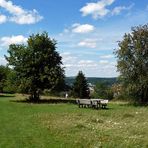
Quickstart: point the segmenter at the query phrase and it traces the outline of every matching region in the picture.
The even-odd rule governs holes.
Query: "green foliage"
[[[62,58],[56,50],[56,41],[49,38],[47,33],[45,32],[41,34],[32,35],[28,38],[27,45],[17,45],[13,44],[9,46],[9,51],[8,49],[9,56],[7,57],[6,58],[9,63],[9,65],[13,66],[14,70],[16,71],[17,79],[19,82],[19,87],[22,92],[27,92],[31,94],[30,99],[33,101],[37,101],[39,98],[40,92],[45,89],[54,89],[59,90],[63,88],[64,88],[64,70],[65,69],[61,68],[62,62],[61,63]]]
[[[16,76],[14,71],[8,67],[4,66],[1,65],[0,68],[0,92],[5,92],[12,93],[16,92],[16,86],[15,83],[16,85],[15,78]]]
[[[132,32],[128,34],[125,34],[123,39],[120,43],[119,41],[119,49],[115,51],[115,54],[117,55],[118,63],[118,67],[117,65],[118,70],[120,73],[121,74],[120,77],[123,82],[123,85],[126,89],[126,93],[130,96],[136,99],[137,102],[143,103],[148,102],[148,25],[144,25],[144,26],[133,27],[132,30]]]
[[[5,83],[7,76],[8,71],[7,67],[1,65],[0,68],[0,92],[3,92],[3,89],[5,85]]]
[[[109,100],[113,99],[113,93],[110,86],[108,86],[108,84],[104,82],[103,84],[103,82],[101,83],[102,82],[98,83],[100,82],[96,83],[95,87],[94,88],[94,92],[92,97],[96,98],[109,99]]]
[[[7,77],[6,82],[5,80],[4,92],[7,93],[14,93],[19,92],[18,87],[16,73],[14,70],[9,68],[8,70]]]
[[[79,71],[79,72],[75,80],[73,87],[73,96],[77,98],[88,98],[89,96],[89,90],[87,81],[83,73],[81,72],[83,71]]]

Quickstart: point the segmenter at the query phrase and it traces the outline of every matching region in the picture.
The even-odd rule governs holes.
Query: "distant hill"
[[[113,85],[111,84],[117,83],[117,78],[103,78],[91,77],[87,77],[88,84],[89,83],[90,83],[94,85],[98,82],[107,83],[109,85]],[[66,77],[66,79],[65,80],[68,85],[72,86],[73,82],[74,84],[75,78],[76,77]]]

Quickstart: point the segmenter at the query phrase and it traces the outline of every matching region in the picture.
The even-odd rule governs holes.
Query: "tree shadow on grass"
[[[0,97],[4,97],[2,98],[7,97],[5,98],[11,97],[15,97],[15,95],[9,94],[0,94]]]
[[[37,101],[35,101],[35,102],[28,99],[25,99],[21,100],[10,100],[10,102],[24,103],[28,103],[41,104],[58,104],[63,103],[76,104],[76,100],[66,99],[41,99]]]
[[[130,102],[126,104],[120,104],[120,106],[131,107],[131,106],[136,107],[148,107],[148,103],[144,103],[134,102]]]
[[[42,99],[35,102],[31,101],[28,99],[24,99],[22,100],[10,100],[10,102],[22,103],[26,103],[31,104],[29,103],[38,104],[62,104],[60,103],[65,104],[73,104],[77,105],[76,100],[72,99]],[[114,109],[109,107],[103,108],[98,108],[98,109],[90,107],[85,107],[89,109],[101,110],[104,109],[102,110],[107,110]]]

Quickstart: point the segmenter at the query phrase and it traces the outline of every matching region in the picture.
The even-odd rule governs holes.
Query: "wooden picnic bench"
[[[108,104],[108,100],[101,100],[101,102],[100,103],[102,108],[106,108],[107,104]]]
[[[108,100],[100,99],[77,99],[76,101],[79,106],[79,108],[82,107],[90,107],[98,109],[99,108],[106,108],[107,104],[108,104]]]
[[[77,99],[76,101],[79,106],[79,108],[82,107],[91,107],[92,106],[91,101],[90,99]]]

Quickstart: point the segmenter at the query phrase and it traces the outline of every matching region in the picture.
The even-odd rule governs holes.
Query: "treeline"
[[[14,93],[19,92],[19,88],[16,80],[17,79],[16,72],[12,69],[6,66],[0,65],[0,93]]]
[[[42,94],[47,95],[51,95],[56,96],[65,97],[66,92],[67,93],[69,97],[84,98],[103,98],[112,99],[113,97],[113,92],[110,85],[105,81],[100,81],[102,82],[96,81],[96,83],[90,86],[90,85],[87,78],[85,78],[85,75],[80,71],[76,77],[74,78],[73,79],[73,84],[72,82],[69,86],[66,82],[64,88],[44,89],[46,90],[42,91]],[[3,93],[29,93],[29,91],[24,89],[21,89],[20,84],[20,80],[18,80],[15,70],[6,66],[0,66],[0,92]]]
[[[67,83],[67,79],[66,77],[64,83],[61,88],[53,88],[55,89],[48,88],[50,89],[46,88],[40,93],[44,95],[48,95],[64,97],[67,93],[69,97],[82,98],[102,98],[113,99],[113,96],[112,85],[105,80],[107,79],[102,79],[105,81],[94,81],[96,82],[92,85],[88,82],[92,82],[87,80],[89,80],[89,79],[85,77],[85,76],[82,71],[79,71],[77,76],[74,78],[71,79],[74,80],[69,82],[71,83]],[[29,91],[21,88],[20,83],[20,79],[18,79],[16,72],[13,68],[9,68],[8,66],[2,66],[1,64],[0,69],[0,93],[29,93]],[[95,80],[99,80],[97,79],[95,78]]]
[[[108,85],[112,86],[114,84],[119,83],[118,77],[117,79],[116,77],[110,78],[104,78],[90,77],[86,77],[88,83],[91,83],[92,85],[96,85],[96,83],[106,83]],[[68,85],[72,86],[74,82],[76,77],[66,77],[65,80]]]
[[[29,93],[29,91],[27,88],[26,90],[24,85],[23,86],[21,86],[20,84],[21,80],[18,76],[16,71],[14,69],[7,66],[0,65],[0,93],[27,93],[25,94]],[[63,91],[68,89],[68,86],[67,86],[63,84],[61,87],[62,88],[58,88],[61,86],[52,89],[52,92],[51,90],[47,91],[46,89],[45,92],[46,95],[46,92],[50,92],[48,93],[51,94],[49,93],[54,94],[55,90],[56,92],[61,91]],[[21,87],[23,87],[24,86],[24,88]]]
[[[31,94],[29,98],[32,101],[39,101],[41,93],[48,94],[52,94],[57,95],[61,93],[65,94],[66,93],[73,97],[80,98],[101,98],[110,99],[114,98],[130,100],[131,99],[139,103],[146,104],[148,103],[148,25],[142,25],[144,26],[133,27],[131,33],[125,34],[121,42],[119,42],[118,47],[114,52],[116,56],[117,60],[117,68],[120,75],[118,79],[109,79],[112,81],[106,81],[104,78],[95,84],[93,83],[97,81],[97,79],[87,79],[81,70],[79,71],[77,76],[73,79],[65,78],[65,71],[62,65],[62,58],[56,50],[56,41],[50,38],[47,32],[44,32],[40,34],[34,34],[29,37],[26,45],[19,45],[13,44],[9,46],[8,53],[5,57],[8,63],[8,67],[0,66],[0,92],[7,92],[12,93],[19,92]],[[89,85],[88,81],[92,82],[93,86]],[[64,82],[69,80],[69,83]]]

